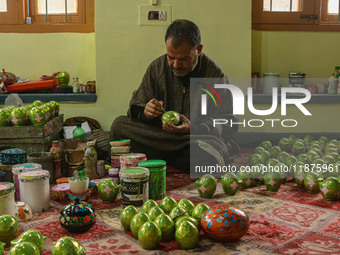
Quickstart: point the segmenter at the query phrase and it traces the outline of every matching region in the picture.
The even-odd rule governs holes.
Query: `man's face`
[[[166,42],[167,58],[169,66],[175,75],[179,77],[182,77],[186,75],[192,71],[195,67],[198,61],[198,57],[200,54],[202,49],[202,45],[200,45],[196,48],[191,46],[188,42],[184,42],[181,44],[175,49],[172,44],[172,38],[168,38]]]

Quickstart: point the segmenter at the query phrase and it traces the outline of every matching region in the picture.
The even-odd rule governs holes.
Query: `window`
[[[0,0],[0,32],[82,32],[94,32],[94,0],[15,0]]]
[[[340,0],[252,0],[253,5],[252,8],[252,21],[254,29],[267,30],[294,30],[317,31],[321,30],[330,31],[340,31],[339,15],[339,4]]]

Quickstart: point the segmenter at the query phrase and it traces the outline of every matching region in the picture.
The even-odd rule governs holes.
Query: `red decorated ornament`
[[[2,74],[1,72],[0,75],[0,83],[2,83],[2,82],[6,85],[10,85],[16,82],[16,77],[13,73],[7,72],[6,73],[4,69],[3,70]]]
[[[212,207],[206,211],[203,215],[201,220],[202,228],[208,237],[215,241],[223,242],[230,241],[234,241],[240,239],[247,231],[249,227],[249,216],[243,211],[233,206],[228,205],[224,204],[220,204]]]

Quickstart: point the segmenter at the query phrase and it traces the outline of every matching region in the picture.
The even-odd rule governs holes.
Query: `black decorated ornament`
[[[76,198],[75,201],[64,206],[60,212],[59,221],[62,227],[63,227],[70,232],[75,233],[82,233],[88,231],[96,222],[96,214],[95,209],[91,207],[91,205],[85,202],[79,200],[79,198]]]

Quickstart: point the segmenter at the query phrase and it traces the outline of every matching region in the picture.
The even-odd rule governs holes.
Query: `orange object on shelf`
[[[52,88],[56,85],[55,79],[53,80],[48,80],[32,81],[23,83],[15,84],[7,86],[7,90],[9,93],[16,92],[25,91],[36,90]]]

